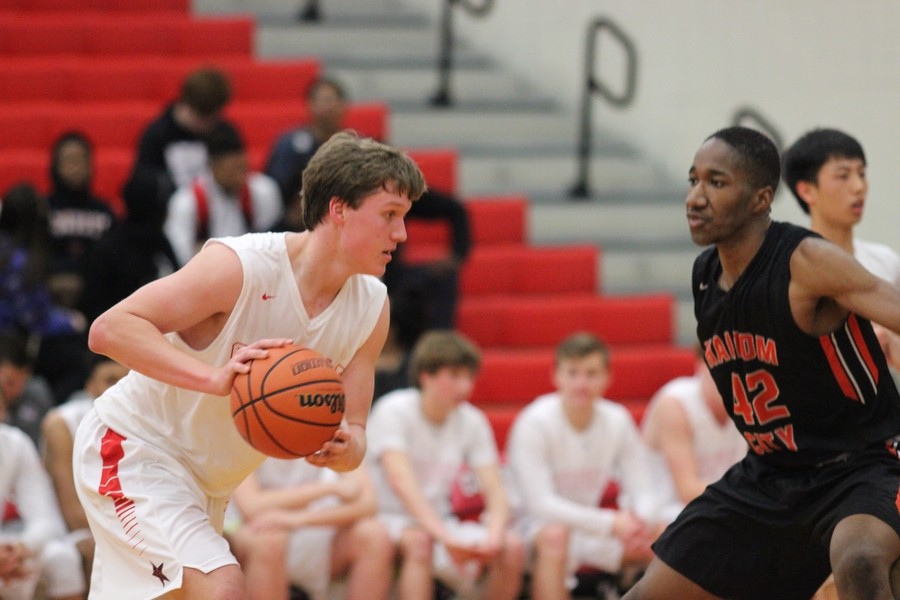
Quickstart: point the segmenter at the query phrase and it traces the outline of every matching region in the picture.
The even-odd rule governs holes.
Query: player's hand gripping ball
[[[268,358],[251,361],[249,372],[235,377],[231,393],[231,410],[234,422],[242,437],[258,451],[276,458],[300,458],[316,452],[332,437],[342,420],[345,407],[345,396],[342,382],[330,359],[314,350],[295,345],[268,349]]]

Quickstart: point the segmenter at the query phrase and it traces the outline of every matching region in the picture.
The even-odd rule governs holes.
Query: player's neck
[[[717,244],[717,249],[722,268],[722,273],[719,278],[719,287],[726,291],[731,288],[756,255],[763,243],[772,221],[769,219],[755,223],[751,226],[745,227],[738,235]]]
[[[569,422],[575,430],[582,431],[588,428],[593,420],[594,412],[593,402],[589,403],[583,403],[562,398],[562,402],[564,414]]]
[[[826,239],[836,244],[849,253],[853,254],[853,228],[851,227],[836,225],[828,223],[820,219],[813,217],[811,224],[811,230],[821,235]]]
[[[313,318],[329,306],[346,282],[350,273],[341,266],[340,262],[334,260],[336,253],[330,249],[326,240],[308,231],[295,234],[288,234],[288,250],[292,268],[301,298],[309,318]]]
[[[453,407],[448,407],[437,399],[424,392],[420,392],[420,404],[423,416],[430,422],[436,425],[439,425],[444,423],[453,409]]]

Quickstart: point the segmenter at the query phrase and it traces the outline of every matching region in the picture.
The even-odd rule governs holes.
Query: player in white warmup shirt
[[[575,571],[582,566],[590,566],[614,574],[631,565],[640,566],[650,562],[655,510],[652,481],[649,477],[648,454],[630,412],[624,406],[603,398],[609,381],[609,353],[604,343],[590,333],[576,333],[565,339],[557,348],[554,381],[557,391],[537,398],[521,411],[511,429],[507,453],[513,483],[521,500],[523,516],[518,524],[533,547],[532,586],[534,597],[549,600],[568,598]],[[601,499],[611,480],[619,481],[619,510],[600,508]]]
[[[644,440],[652,452],[651,459],[654,464],[654,490],[659,496],[659,515],[662,522],[671,523],[687,502],[700,495],[708,484],[717,480],[733,465],[746,455],[748,447],[743,437],[736,429],[726,411],[721,397],[702,357],[698,355],[694,375],[675,378],[660,388],[650,402],[641,425]]]
[[[365,427],[373,389],[374,365],[388,331],[389,309],[384,285],[377,279],[406,235],[403,217],[426,186],[420,170],[406,154],[376,142],[342,132],[323,145],[303,174],[304,233],[262,233],[210,240],[192,261],[173,274],[145,286],[100,316],[90,329],[90,349],[110,356],[133,371],[97,399],[78,429],[75,442],[76,485],[97,543],[90,598],[141,599],[161,597],[177,589],[177,598],[226,599],[246,598],[244,577],[221,532],[226,504],[234,489],[265,457],[245,443],[232,423],[228,397],[235,374],[249,371],[249,361],[266,356],[266,349],[292,342],[311,347],[328,356],[341,374],[346,393],[345,422],[309,463],[349,471],[361,463],[366,449]]]

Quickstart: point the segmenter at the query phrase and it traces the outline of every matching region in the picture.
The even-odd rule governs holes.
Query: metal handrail
[[[591,22],[588,29],[585,64],[585,84],[582,92],[580,120],[580,133],[577,147],[578,161],[578,180],[569,193],[574,198],[586,198],[590,195],[589,168],[592,150],[592,131],[593,123],[592,96],[596,94],[602,97],[611,105],[617,108],[623,108],[632,103],[636,92],[638,56],[636,46],[620,27],[607,18],[598,18]],[[602,32],[607,32],[621,44],[627,55],[625,88],[618,95],[595,74],[596,56],[598,52],[600,36]]]
[[[438,70],[439,86],[437,91],[430,101],[433,106],[446,107],[452,104],[450,89],[450,79],[453,66],[452,61],[453,52],[455,44],[453,24],[453,5],[459,5],[469,14],[474,17],[483,17],[490,13],[494,6],[496,0],[484,0],[480,5],[472,3],[471,0],[444,0],[441,22],[440,43],[438,58]]]
[[[783,139],[775,125],[758,111],[752,107],[744,106],[736,110],[732,118],[732,125],[741,125],[748,121],[754,122],[759,129],[770,137],[780,152],[784,148]]]

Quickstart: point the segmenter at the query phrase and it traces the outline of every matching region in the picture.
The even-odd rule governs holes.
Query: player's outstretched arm
[[[872,274],[851,256],[832,243],[817,238],[808,238],[799,244],[791,259],[791,280],[790,296],[792,309],[799,326],[810,334],[819,335],[830,332],[835,308],[828,303],[829,299],[840,307],[858,314],[895,332],[900,334],[900,289]]]
[[[324,445],[320,451],[305,458],[309,462],[317,466],[330,468],[336,471],[346,471],[355,469],[363,460],[367,446],[365,429],[374,391],[374,379],[376,362],[386,340],[389,326],[389,301],[385,300],[379,319],[365,343],[361,346],[341,375],[344,387],[346,404],[344,421],[331,440]]]

